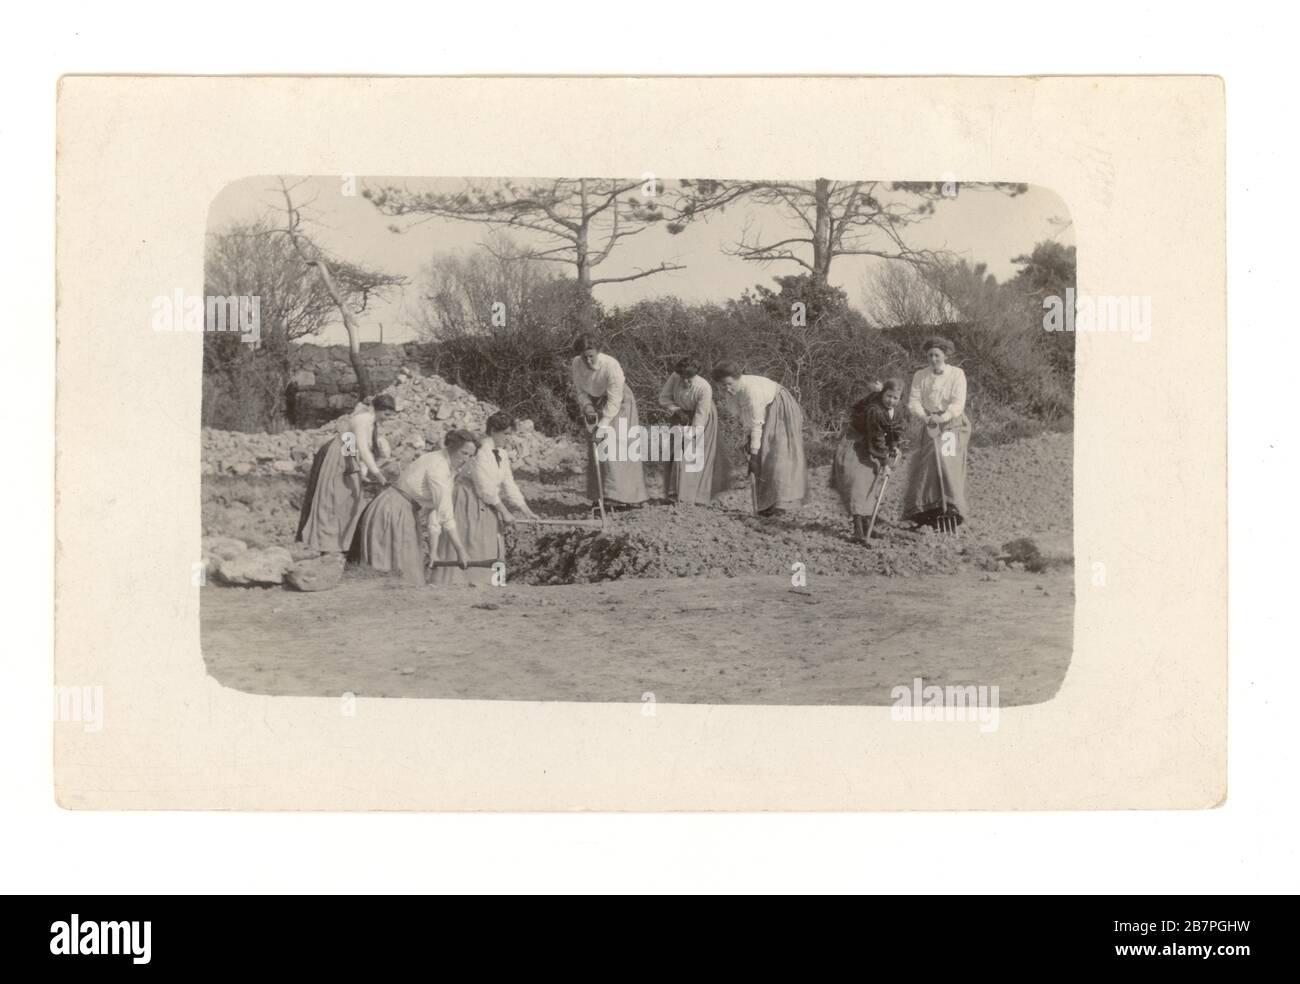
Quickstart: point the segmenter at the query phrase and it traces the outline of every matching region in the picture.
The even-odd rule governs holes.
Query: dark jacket
[[[874,461],[882,464],[889,454],[900,449],[904,430],[904,412],[901,404],[895,407],[892,420],[881,399],[881,394],[877,392],[861,400],[852,407],[850,422],[856,437],[855,448],[862,462]]]

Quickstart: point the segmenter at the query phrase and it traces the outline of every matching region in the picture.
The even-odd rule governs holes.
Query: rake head
[[[947,513],[942,513],[935,518],[934,527],[937,533],[948,535],[957,535],[959,526],[958,518],[955,514]]]

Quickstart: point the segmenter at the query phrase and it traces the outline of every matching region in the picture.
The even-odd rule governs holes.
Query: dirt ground
[[[396,697],[633,702],[652,692],[657,703],[889,705],[891,688],[921,676],[926,685],[999,685],[1001,707],[1050,700],[1064,680],[1072,649],[1073,571],[1066,569],[1040,574],[963,569],[960,573],[902,578],[810,576],[806,588],[793,588],[788,576],[641,579],[551,586],[512,584],[497,588],[417,588],[380,578],[351,578],[334,591],[302,594],[273,589],[204,589],[201,613],[203,652],[210,674],[222,684],[242,691],[271,695]]]
[[[902,480],[890,486],[871,548],[853,543],[843,507],[827,484],[827,466],[810,469],[810,500],[799,512],[761,520],[752,516],[745,486],[725,493],[712,507],[678,507],[658,502],[618,515],[606,532],[572,527],[518,527],[507,536],[506,587],[478,589],[412,588],[350,568],[339,587],[318,594],[259,588],[207,587],[202,594],[202,647],[210,674],[227,686],[253,693],[578,701],[638,701],[648,692],[659,702],[742,704],[891,704],[890,689],[921,677],[926,685],[999,685],[1002,706],[1047,701],[1064,679],[1072,650],[1072,442],[1070,434],[1050,434],[972,451],[969,470],[974,516],[958,537],[940,537],[899,522]],[[203,533],[240,538],[252,546],[291,544],[302,496],[301,477],[204,476]],[[579,474],[522,475],[520,485],[537,513],[555,518],[590,515]],[[1012,563],[1010,541],[1030,536],[1050,562]],[[806,588],[792,589],[791,574],[797,562],[807,575]],[[658,472],[646,468],[652,497],[658,495]]]

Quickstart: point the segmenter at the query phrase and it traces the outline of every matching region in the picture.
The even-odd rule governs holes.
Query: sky
[[[304,205],[305,230],[330,253],[384,272],[408,276],[410,283],[387,300],[373,301],[359,319],[363,341],[384,342],[410,341],[417,336],[411,326],[419,305],[423,270],[437,254],[476,252],[491,227],[448,219],[426,219],[417,224],[383,215],[360,192],[368,185],[395,184],[415,190],[453,191],[479,179],[356,177],[350,186],[344,175],[286,179],[294,186],[295,201]],[[759,283],[771,285],[773,277],[805,271],[793,261],[765,265],[728,255],[724,250],[746,234],[767,241],[790,235],[795,229],[779,209],[742,200],[673,236],[660,224],[620,242],[607,261],[596,269],[595,276],[622,276],[670,262],[686,267],[619,284],[597,285],[594,296],[607,307],[630,304],[649,297],[673,294],[689,302],[722,302]],[[946,249],[974,263],[983,262],[1000,281],[1015,273],[1012,257],[1028,253],[1036,243],[1050,238],[1072,246],[1073,230],[1052,220],[1069,220],[1069,208],[1052,190],[1032,185],[1026,193],[1015,197],[967,190],[937,204],[935,215],[907,230],[908,243],[915,248]],[[257,176],[234,181],[220,192],[210,207],[208,232],[218,232],[229,224],[274,214],[283,204],[276,176]],[[829,282],[846,290],[853,306],[864,307],[864,281],[876,265],[889,262],[872,257],[846,256],[834,259]],[[329,345],[347,340],[342,325],[334,325],[315,339]],[[556,269],[572,274],[572,267],[552,263]],[[399,235],[390,230],[394,222],[405,227]],[[527,236],[511,231],[517,240],[527,243]]]

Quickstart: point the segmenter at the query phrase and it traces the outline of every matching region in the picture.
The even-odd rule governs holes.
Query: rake
[[[605,529],[605,524],[596,519],[558,519],[542,518],[532,519],[520,517],[515,520],[516,523],[525,523],[537,525],[545,525],[596,528]]]
[[[935,518],[934,524],[936,532],[949,535],[956,535],[958,531],[958,517],[948,511],[948,499],[945,482],[939,440],[940,429],[937,425],[927,428],[927,432],[931,436],[934,446],[936,458],[936,465],[940,485],[942,502],[940,514]]]
[[[465,563],[465,568],[491,568],[496,564],[504,561],[505,551],[504,536],[498,532],[497,539],[497,557],[490,559],[469,561]],[[449,567],[460,567],[459,561],[451,560],[431,560],[428,566],[432,568]]]

